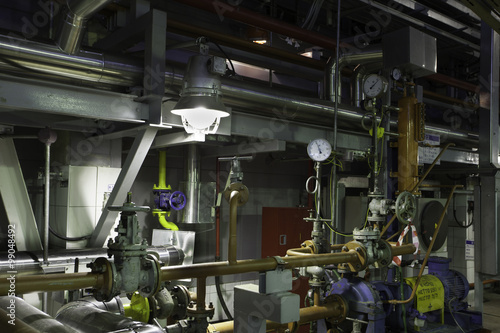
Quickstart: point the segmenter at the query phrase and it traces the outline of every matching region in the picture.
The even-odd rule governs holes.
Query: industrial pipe
[[[21,298],[13,296],[4,296],[0,298],[0,310],[6,312],[6,315],[0,314],[2,321],[6,320],[5,325],[0,326],[1,327],[6,330],[3,332],[17,332],[21,333],[42,332],[72,333],[76,333],[76,331],[53,318],[44,312],[27,303],[26,301]]]
[[[61,24],[56,41],[57,45],[65,52],[69,54],[76,54],[79,50],[88,18],[112,1],[113,0],[66,0],[66,9],[65,16]]]
[[[241,260],[231,266],[228,262],[216,262],[196,264],[188,266],[181,266],[161,267],[160,280],[165,281],[212,276],[216,276],[263,271],[276,269],[279,266],[285,269],[300,267],[317,266],[344,263],[359,263],[359,253],[353,250],[345,252],[321,254],[307,256],[285,257],[276,257],[260,259]],[[24,276],[14,276],[15,280],[15,293],[25,293],[37,291],[51,291],[81,289],[91,287],[98,289],[102,288],[105,283],[105,276],[111,276],[107,271],[103,273],[81,273],[55,274]],[[409,246],[399,249],[391,248],[393,253],[404,254],[411,254],[416,250],[412,243],[407,245]],[[11,281],[4,279],[0,281],[0,295],[7,295],[11,286]]]
[[[240,191],[232,191],[230,195],[230,219],[229,230],[228,253],[228,261],[231,265],[237,263],[237,211],[238,203],[240,199]]]
[[[333,317],[337,318],[342,317],[345,309],[341,303],[337,302],[331,302],[318,306],[316,305],[309,307],[299,309],[300,319],[297,323],[282,324],[270,321],[266,321],[266,331],[272,331],[280,329],[290,329],[293,333],[293,328],[305,324],[322,319],[325,319]],[[234,321],[227,321],[225,322],[208,324],[208,332],[215,333],[232,333],[234,330]]]
[[[141,83],[143,76],[143,63],[138,59],[117,57],[110,54],[105,55],[97,52],[81,51],[75,57],[63,53],[55,46],[0,35],[0,68],[9,71],[20,70],[12,66],[11,62],[26,68],[38,76],[47,74],[56,76],[60,78],[68,78],[118,86],[133,86]],[[223,78],[221,91],[224,96],[224,104],[244,107],[249,112],[271,116],[276,116],[271,111],[273,107],[290,111],[294,121],[304,121],[309,123],[324,124],[324,119],[332,116],[335,107],[332,102],[312,98],[300,97],[268,87],[261,87],[241,81]],[[472,137],[468,133],[427,125],[425,130],[430,133],[435,133],[458,143],[473,144],[477,145],[477,139]],[[363,115],[359,110],[343,106],[338,111],[339,120],[348,121],[358,125]],[[167,86],[182,87],[182,70],[173,67],[165,73]],[[261,108],[248,108],[248,106],[260,104]],[[390,123],[395,128],[398,122],[394,121]],[[261,112],[266,106],[270,111]]]
[[[81,333],[164,333],[163,329],[160,327],[133,320],[124,316],[101,309],[99,305],[95,302],[91,302],[84,300],[71,302],[60,308],[55,318],[59,321]]]
[[[345,53],[340,56],[338,60],[331,58],[329,60],[326,67],[325,78],[325,85],[326,99],[334,103],[336,94],[335,91],[336,89],[339,102],[341,102],[341,79],[338,80],[338,87],[336,87],[335,82],[336,73],[338,68],[338,73],[342,72],[343,67],[350,64],[363,65],[374,62],[381,62],[383,58],[383,53],[380,45],[363,51],[357,50],[355,52]]]
[[[107,256],[107,248],[97,248],[95,249],[73,249],[55,250],[51,251],[48,257],[49,264],[51,268],[69,266],[75,264],[75,259],[78,259],[80,265],[84,265],[93,261],[98,258]],[[40,265],[43,255],[43,251],[29,252],[16,252],[16,259],[15,264],[17,277],[26,275],[43,274],[44,272]],[[185,255],[182,249],[169,245],[158,247],[148,247],[146,252],[158,254],[160,262],[167,266],[178,265],[182,264]],[[8,271],[11,271],[7,251],[0,253],[0,278],[9,276]],[[113,262],[113,257],[108,260]]]

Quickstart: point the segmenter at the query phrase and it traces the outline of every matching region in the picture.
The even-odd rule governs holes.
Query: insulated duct
[[[65,52],[73,55],[78,53],[84,34],[86,23],[88,18],[112,1],[110,0],[66,0],[66,9],[63,15],[64,16],[59,29],[56,42],[59,47]]]
[[[96,52],[81,51],[75,56],[64,54],[55,46],[0,35],[0,69],[12,72],[19,72],[19,67],[37,76],[48,74],[66,78],[70,78],[98,83],[102,83],[125,87],[141,85],[143,76],[143,65],[140,59],[125,58]],[[244,108],[248,112],[256,113],[270,117],[276,117],[275,110],[285,111],[294,117],[289,120],[325,125],[324,119],[331,118],[334,111],[334,102],[299,96],[273,88],[231,79],[223,78],[221,89],[226,105]],[[426,125],[426,130],[430,133],[439,134],[448,141],[470,145],[477,145],[477,138],[472,137],[467,133],[434,126]],[[338,111],[338,120],[359,125],[363,114],[357,110],[342,105]],[[170,66],[165,74],[166,87],[170,90],[173,86],[180,90],[182,83],[182,71]],[[398,126],[395,121],[390,124],[394,129]],[[259,108],[254,107],[259,104]]]
[[[49,253],[48,260],[51,267],[67,267],[75,264],[75,259],[78,258],[80,266],[91,262],[100,257],[107,257],[107,248],[98,248],[96,249],[54,250]],[[16,252],[16,259],[15,261],[17,276],[39,274],[43,274],[44,272],[40,265],[43,259],[43,255],[41,251],[35,252]],[[166,265],[164,266],[181,265],[184,259],[184,254],[182,250],[173,246],[164,246],[160,247],[148,247],[148,253],[154,252],[159,254],[159,260]],[[4,252],[0,254],[0,276],[2,276],[11,270],[9,262],[8,253]],[[113,257],[108,260],[113,261]]]
[[[165,333],[160,327],[151,325],[136,321],[118,314],[109,312],[103,309],[101,305],[97,302],[93,302],[88,300],[83,299],[77,301],[71,302],[63,306],[57,313],[56,318],[59,321],[81,333]]]
[[[78,333],[78,331],[66,326],[42,311],[27,303],[21,298],[13,296],[4,296],[0,298],[0,316],[3,316],[2,311],[6,311],[7,324],[5,324],[10,326],[1,326],[3,332],[12,332],[11,329],[15,329],[15,332],[27,332],[25,333],[38,332],[65,333]],[[8,322],[9,320],[13,320],[14,325]],[[6,327],[10,327],[6,331]]]

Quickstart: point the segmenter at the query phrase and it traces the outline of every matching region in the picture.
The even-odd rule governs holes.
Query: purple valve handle
[[[184,208],[186,204],[187,200],[185,194],[180,191],[176,191],[171,194],[169,199],[170,207],[175,210],[180,210]]]

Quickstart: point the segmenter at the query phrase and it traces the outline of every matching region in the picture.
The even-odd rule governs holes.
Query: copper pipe
[[[335,244],[331,245],[331,250],[334,251],[341,250],[345,244]]]
[[[414,245],[410,243],[408,244],[402,244],[398,246],[396,246],[396,242],[390,242],[391,246],[391,253],[392,257],[401,255],[406,254],[414,253],[416,249]]]
[[[303,248],[298,248],[288,249],[286,253],[289,256],[305,256],[313,254],[313,249],[309,247],[301,247]]]
[[[442,212],[436,228],[433,234],[431,242],[428,248],[424,259],[422,264],[410,297],[406,300],[391,300],[385,301],[385,303],[396,304],[406,304],[410,302],[414,298],[420,282],[422,276],[433,247],[436,240],[445,215],[456,188],[463,187],[462,185],[456,185],[452,187],[452,188],[444,208]],[[392,247],[393,251],[397,247]]]
[[[423,90],[423,96],[437,101],[441,101],[446,103],[458,105],[462,107],[466,107],[474,109],[480,108],[478,104],[469,103],[462,100],[451,97],[426,90]]]
[[[342,315],[343,311],[340,304],[335,302],[331,302],[320,306],[315,305],[310,307],[304,308],[299,309],[300,319],[298,323],[299,326],[310,322],[326,318],[334,317],[338,317]],[[234,321],[220,322],[222,323],[209,324],[207,332],[232,333],[234,330]],[[289,328],[294,323],[286,324],[282,324],[270,321],[266,321],[266,331],[273,331],[278,329]]]
[[[211,276],[236,274],[259,271],[273,270],[277,268],[278,264],[276,258],[268,257],[270,258],[258,259],[240,260],[231,265],[227,262],[216,262],[195,264],[188,266],[170,266],[161,268],[161,281],[167,281],[194,277],[194,278]],[[283,268],[288,269],[298,267],[316,266],[349,262],[354,263],[358,263],[359,261],[357,252],[353,250],[348,252],[321,254],[306,256],[284,257],[279,257],[284,263]]]
[[[197,295],[196,302],[197,306],[196,311],[204,310],[206,305],[205,303],[206,301],[206,278],[204,277],[200,277],[202,278],[197,278]]]
[[[241,50],[284,61],[310,68],[318,70],[324,70],[325,65],[325,61],[313,59],[266,45],[261,45],[245,40],[241,38],[195,26],[193,24],[170,19],[167,23],[170,32],[181,32],[185,35],[187,34],[194,38],[201,36],[209,37],[212,40],[216,40],[219,44],[224,45]]]
[[[482,281],[483,286],[484,285],[489,284],[493,284],[499,282],[499,280],[495,279],[490,279]],[[469,289],[474,289],[475,287],[475,283],[469,283]]]
[[[81,289],[91,287],[100,287],[103,283],[103,275],[94,273],[79,273],[63,274],[32,275],[28,276],[18,276],[13,275],[15,278],[13,285],[15,294],[22,294],[37,291],[48,291],[71,290]],[[7,278],[2,278],[0,281],[0,295],[8,295],[11,284]]]
[[[213,0],[177,0],[175,1],[186,5],[217,14],[222,18],[228,18],[260,28],[291,37],[322,47],[329,50],[333,50],[336,46],[336,42],[333,38],[301,28],[295,25],[289,24],[281,20],[275,19],[244,8],[240,6],[233,6],[227,3],[221,3],[215,6]],[[349,45],[344,46],[349,48]]]
[[[321,304],[320,289],[317,287],[316,286],[313,290],[313,304],[316,306],[322,305]]]
[[[228,261],[231,265],[237,263],[237,210],[238,202],[240,198],[240,194],[239,191],[232,191],[230,195],[230,220],[229,231],[228,254]]]
[[[459,80],[455,78],[443,74],[437,73],[425,77],[426,79],[444,84],[448,86],[452,86],[458,88],[468,91],[473,92],[479,92],[480,88],[480,86],[464,81]]]

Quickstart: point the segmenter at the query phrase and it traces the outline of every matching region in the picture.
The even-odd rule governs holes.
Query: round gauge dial
[[[386,92],[388,84],[386,79],[383,77],[376,74],[369,74],[365,79],[363,85],[363,91],[368,98],[374,98],[379,96],[385,92]]]
[[[391,74],[392,78],[396,81],[399,81],[401,79],[402,75],[401,70],[398,68],[396,67],[392,69]]]
[[[307,148],[307,152],[310,158],[316,161],[320,162],[325,160],[331,155],[332,149],[330,144],[327,140],[323,139],[315,139],[309,143]]]

